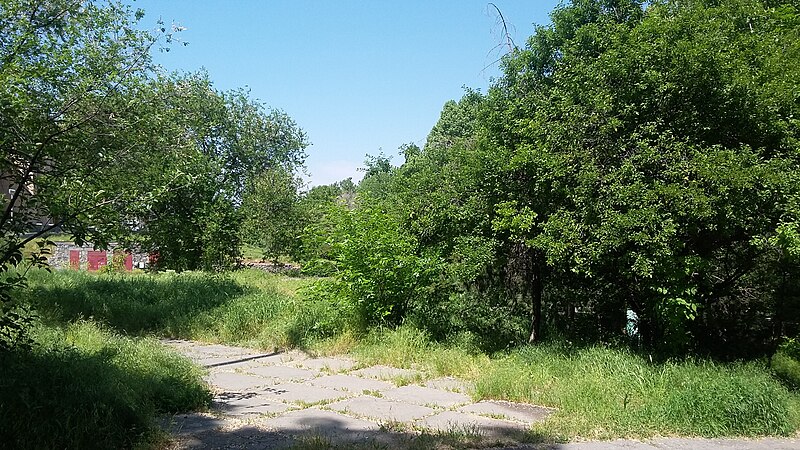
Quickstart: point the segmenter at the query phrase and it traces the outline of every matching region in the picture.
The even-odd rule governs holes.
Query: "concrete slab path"
[[[554,410],[539,406],[498,401],[473,402],[469,395],[470,385],[454,378],[429,379],[422,371],[381,366],[361,367],[352,359],[335,357],[313,358],[303,352],[261,353],[250,349],[177,340],[163,340],[164,344],[183,354],[208,370],[207,381],[215,394],[210,412],[165,417],[161,426],[175,437],[176,449],[257,449],[324,448],[388,449],[401,448],[440,448],[442,439],[461,439],[471,448],[489,447],[511,449],[592,450],[630,449],[635,450],[734,450],[755,449],[800,450],[800,440],[732,440],[664,439],[645,442],[625,441],[525,445],[532,423],[546,419]]]

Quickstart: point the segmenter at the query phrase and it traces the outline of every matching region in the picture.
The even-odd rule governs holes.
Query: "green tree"
[[[474,142],[479,124],[478,114],[484,98],[479,91],[467,89],[465,95],[457,102],[451,100],[445,103],[439,119],[429,133],[426,140],[425,149],[447,149],[457,144],[468,145]]]
[[[333,286],[323,283],[337,298],[363,328],[378,325],[396,326],[402,323],[408,315],[416,298],[421,297],[434,278],[438,267],[434,258],[420,257],[417,253],[417,246],[413,236],[407,233],[394,218],[383,211],[379,203],[373,203],[370,199],[362,198],[357,208],[350,210],[341,204],[329,210],[328,219],[335,224],[331,233],[327,235],[329,248],[336,265]]]
[[[280,256],[291,256],[294,260],[299,257],[301,243],[300,236],[306,221],[299,206],[300,196],[299,192],[300,180],[291,173],[280,167],[266,172],[250,180],[240,208],[245,216],[242,233],[245,242],[265,249],[265,257],[277,261]]]
[[[297,206],[303,224],[300,236],[300,247],[296,260],[302,263],[304,273],[323,276],[332,274],[336,270],[332,245],[334,235],[339,226],[342,215],[339,210],[353,210],[356,206],[356,185],[349,178],[329,185],[315,186],[301,196]]]
[[[463,332],[469,333],[475,339],[474,343],[488,350],[494,350],[522,340],[529,311],[529,299],[522,294],[525,278],[515,252],[520,246],[508,239],[508,233],[492,228],[496,204],[501,201],[509,183],[502,173],[506,163],[497,157],[495,148],[488,142],[483,119],[487,105],[485,97],[476,91],[467,91],[461,101],[445,103],[439,120],[429,134],[425,148],[409,157],[392,178],[390,200],[392,213],[403,220],[404,225],[419,243],[419,254],[435,254],[443,264],[435,285],[431,286],[425,303],[416,304],[415,320],[439,338],[446,339]]]
[[[302,163],[306,138],[289,117],[251,100],[246,91],[216,92],[205,74],[158,77],[150,59],[150,49],[160,42],[171,43],[173,32],[162,25],[153,33],[136,30],[143,13],[112,0],[95,2],[7,0],[0,3],[0,185],[5,189],[0,217],[0,299],[2,320],[12,315],[11,288],[24,283],[24,270],[14,270],[22,264],[22,247],[58,227],[71,233],[77,242],[89,241],[102,248],[112,240],[158,252],[164,265],[180,269],[228,267],[237,258],[240,217],[238,207],[247,178],[279,165],[291,169]],[[29,262],[43,266],[45,259],[36,255]]]
[[[774,331],[764,318],[786,324],[774,308],[776,292],[789,292],[798,267],[786,259],[788,249],[777,244],[795,207],[798,186],[797,103],[789,92],[798,87],[796,10],[788,3],[776,6],[755,0],[717,3],[664,1],[644,7],[637,1],[574,1],[554,11],[552,26],[538,30],[525,49],[506,59],[506,75],[491,92],[490,136],[498,145],[498,154],[507,161],[508,199],[499,205],[496,228],[506,230],[535,255],[536,266],[547,268],[553,282],[577,275],[587,306],[596,312],[607,330],[621,330],[625,308],[634,309],[643,321],[640,327],[650,345],[682,349],[691,344],[708,349],[737,341],[741,351],[768,343]]]
[[[172,146],[186,156],[181,168],[185,176],[169,186],[171,191],[141,211],[138,219],[143,225],[134,238],[141,247],[158,254],[157,266],[179,270],[231,268],[238,260],[241,229],[246,219],[259,220],[253,215],[258,213],[253,204],[260,181],[279,173],[289,176],[304,161],[306,141],[305,135],[290,118],[280,111],[268,110],[261,104],[249,98],[247,91],[218,92],[205,73],[158,79],[158,92],[163,101],[159,115],[171,128],[168,135],[178,137]],[[286,237],[274,241],[278,247],[288,245]],[[291,220],[272,215],[273,227],[279,226],[278,220]],[[250,196],[245,195],[248,185],[252,188]]]
[[[367,155],[364,162],[364,167],[357,170],[364,172],[364,176],[358,185],[357,191],[375,198],[383,198],[389,195],[389,181],[395,168],[391,162],[392,156],[386,156],[381,150],[377,156]]]
[[[541,340],[543,324],[577,336],[619,339],[625,327],[627,308],[636,311],[645,345],[673,353],[692,349],[737,355],[768,350],[780,335],[796,333],[798,325],[792,314],[798,306],[798,156],[798,14],[794,3],[751,0],[724,2],[601,0],[574,0],[555,9],[550,26],[539,27],[524,47],[504,57],[504,74],[485,96],[469,91],[460,102],[447,102],[423,150],[411,152],[404,165],[392,171],[378,197],[381,211],[402,222],[417,242],[417,255],[433,252],[445,260],[447,269],[433,282],[454,292],[441,305],[470,301],[472,311],[490,310],[514,328],[521,317],[530,321],[529,341]],[[440,311],[466,311],[470,309],[446,307]],[[488,323],[476,314],[471,321]]]
[[[0,185],[4,187],[0,226],[0,314],[8,318],[10,288],[24,282],[24,271],[13,272],[22,262],[22,248],[37,237],[60,227],[70,230],[78,241],[89,239],[102,246],[128,224],[129,211],[158,195],[163,187],[180,175],[173,155],[163,152],[162,128],[149,105],[152,90],[147,79],[151,69],[149,50],[165,35],[168,42],[172,32],[163,27],[155,33],[137,31],[135,24],[143,15],[113,1],[99,2],[6,0],[0,4]],[[43,259],[35,257],[30,263],[43,264]]]

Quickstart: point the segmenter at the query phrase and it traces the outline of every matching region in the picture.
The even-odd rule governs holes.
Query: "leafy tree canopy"
[[[799,134],[800,50],[797,4],[787,1],[736,0],[721,2],[693,1],[574,0],[557,7],[550,26],[539,27],[524,48],[512,51],[503,60],[504,74],[485,95],[469,90],[459,102],[447,102],[422,151],[416,151],[375,190],[381,209],[410,230],[419,256],[435,252],[447,264],[436,284],[455,288],[455,294],[434,296],[444,311],[463,310],[464,302],[530,320],[532,341],[542,338],[542,324],[560,332],[619,337],[625,328],[626,310],[635,310],[644,344],[668,351],[699,350],[736,354],[767,350],[783,334],[797,333],[798,263]]]

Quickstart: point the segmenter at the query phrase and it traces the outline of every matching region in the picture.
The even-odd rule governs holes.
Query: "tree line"
[[[317,294],[336,298],[363,325],[413,323],[441,339],[466,339],[481,347],[494,349],[555,337],[621,342],[667,355],[695,352],[729,358],[771,353],[784,336],[797,336],[800,316],[800,203],[800,17],[797,1],[749,0],[664,0],[652,2],[629,0],[574,0],[554,9],[550,26],[539,26],[523,48],[513,49],[502,59],[503,74],[486,93],[468,90],[460,100],[446,103],[423,148],[403,146],[404,163],[394,168],[384,156],[368,159],[366,176],[357,188],[356,203],[330,202],[324,215],[304,231],[313,238],[300,241],[326,260],[334,281],[322,281]]]

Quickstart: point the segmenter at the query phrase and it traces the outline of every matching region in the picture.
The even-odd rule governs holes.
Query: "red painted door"
[[[132,254],[128,253],[127,253],[124,259],[124,266],[127,271],[132,271],[133,267]]]
[[[87,260],[88,258],[88,271],[96,271],[101,267],[107,265],[107,253],[104,251],[88,251]]]
[[[70,250],[69,255],[69,268],[73,270],[79,270],[80,268],[80,250]]]
[[[160,252],[157,251],[149,253],[148,258],[148,263],[151,267],[157,265],[159,256],[159,253]]]

